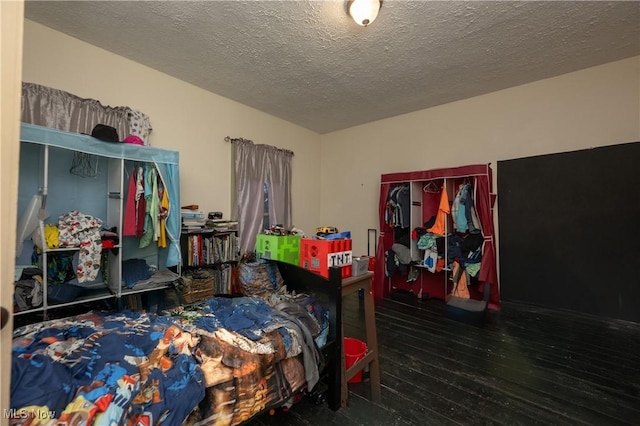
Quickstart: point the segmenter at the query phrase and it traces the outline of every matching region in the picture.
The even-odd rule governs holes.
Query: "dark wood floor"
[[[584,424],[597,425],[640,424],[640,324],[626,322],[505,302],[500,312],[490,312],[481,325],[466,323],[460,318],[451,318],[443,302],[435,300],[419,302],[417,306],[388,300],[376,309],[383,400],[378,404],[370,403],[368,382],[350,385],[349,407],[333,413],[324,405],[316,406],[304,398],[287,413],[279,412],[272,416],[265,415],[253,421],[252,425],[491,425],[563,425]],[[355,295],[345,299],[345,335],[363,339],[361,300]]]

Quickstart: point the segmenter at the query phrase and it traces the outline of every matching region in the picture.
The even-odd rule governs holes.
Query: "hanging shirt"
[[[410,191],[408,186],[403,186],[396,194],[397,205],[398,211],[398,217],[399,223],[396,224],[404,229],[405,228],[410,226],[410,214],[411,208],[410,195]]]
[[[160,200],[158,195],[157,174],[155,167],[149,167],[145,176],[145,188],[146,210],[144,230],[144,234],[140,240],[139,248],[145,248],[153,241],[157,241],[159,230],[159,212]]]
[[[160,200],[159,218],[160,226],[158,240],[158,247],[164,248],[167,247],[166,236],[166,219],[168,214],[169,204],[169,199],[167,191],[162,185],[158,185],[162,188],[160,189],[161,193]]]
[[[444,236],[446,232],[446,222],[447,216],[450,212],[449,200],[446,188],[443,187],[438,211],[436,217],[435,223],[432,227],[427,229],[427,231],[440,236]]]
[[[123,221],[123,236],[136,236],[137,224],[136,207],[136,168],[134,167],[130,176],[126,200],[125,201],[125,207]]]
[[[144,232],[144,228],[146,212],[145,184],[144,173],[144,169],[141,165],[137,170],[136,179],[136,191],[135,195],[136,209],[136,236],[139,238],[143,236]]]
[[[466,192],[465,185],[460,185],[452,205],[452,217],[455,229],[460,232],[467,232],[468,228],[467,217],[467,207],[464,201]]]
[[[59,241],[61,247],[79,247],[79,262],[76,270],[76,274],[79,283],[87,282],[96,280],[100,268],[100,264],[102,249],[100,231],[103,222],[99,219],[89,215],[76,211],[71,211],[59,217]]]
[[[473,188],[470,184],[466,184],[466,189],[462,195],[461,201],[465,206],[465,211],[466,219],[468,226],[468,231],[471,232],[478,230],[481,230],[480,222],[476,212],[473,196]]]
[[[386,222],[395,227],[405,228],[410,226],[410,190],[408,185],[404,184],[395,187],[391,189],[388,195],[386,207],[385,218]]]

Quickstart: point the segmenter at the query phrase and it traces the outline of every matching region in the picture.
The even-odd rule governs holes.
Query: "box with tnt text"
[[[301,239],[300,246],[300,266],[328,278],[329,274],[329,268],[333,266],[341,267],[341,274],[343,278],[351,277],[352,259],[352,239],[325,240],[309,239]]]

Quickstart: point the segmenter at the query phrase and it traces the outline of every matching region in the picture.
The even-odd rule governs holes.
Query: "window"
[[[235,186],[235,202],[239,231],[241,253],[249,252],[255,249],[256,235],[265,229],[269,229],[273,225],[291,226],[291,160],[294,152],[267,145],[255,144],[251,141],[243,139],[227,139],[234,144],[234,175],[232,179]]]
[[[269,229],[271,226],[269,214],[269,184],[268,182],[264,182],[264,188],[263,195],[264,193],[263,214],[263,229]]]

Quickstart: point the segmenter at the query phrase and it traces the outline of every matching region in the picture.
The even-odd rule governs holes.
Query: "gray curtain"
[[[99,101],[92,99],[85,99],[64,91],[30,83],[22,82],[22,100],[21,121],[23,122],[70,132],[90,134],[96,124],[104,124],[114,127],[117,131],[121,141],[130,134],[129,115],[132,110],[128,107],[117,107],[103,106]]]
[[[284,151],[268,145],[265,149],[266,164],[268,170],[266,182],[268,182],[269,216],[270,224],[282,224],[287,228],[292,225],[291,192],[291,161],[292,153],[289,151]]]
[[[236,198],[236,216],[239,223],[239,236],[241,253],[255,250],[256,236],[262,231],[263,225],[264,199],[264,183],[268,183],[269,219],[271,224],[281,224],[286,227],[291,227],[291,160],[293,156],[293,152],[266,145],[255,144],[251,141],[243,139],[226,139],[234,143]]]

